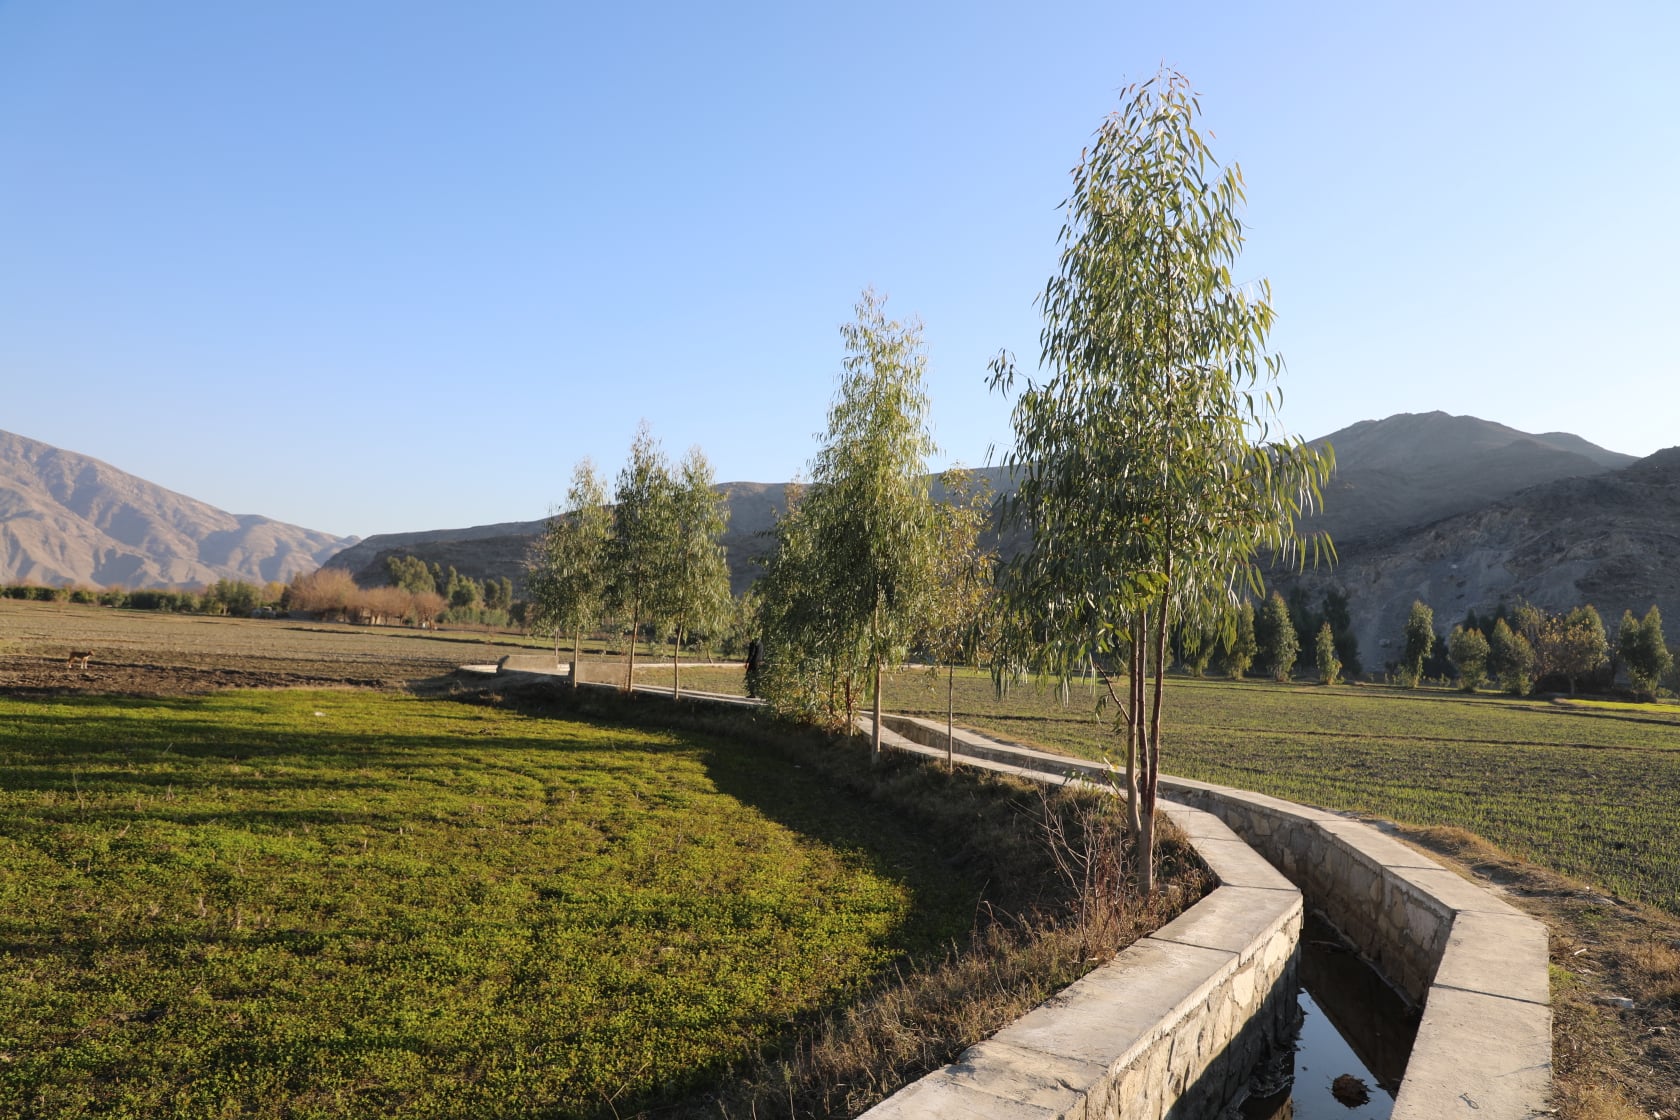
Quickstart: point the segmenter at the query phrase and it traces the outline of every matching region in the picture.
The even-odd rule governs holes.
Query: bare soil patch
[[[462,663],[493,661],[528,646],[518,637],[357,626],[285,619],[261,620],[130,611],[86,605],[0,600],[0,692],[15,695],[90,693],[126,695],[176,695],[242,688],[334,687],[413,689],[449,675]],[[86,670],[67,664],[71,652],[92,650]]]

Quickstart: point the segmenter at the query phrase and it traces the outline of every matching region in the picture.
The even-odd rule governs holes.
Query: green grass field
[[[981,886],[955,871],[891,811],[835,793],[743,747],[694,733],[630,731],[479,706],[363,692],[280,691],[168,699],[0,699],[0,1116],[606,1116],[681,1095],[757,1049],[783,1044],[797,1020],[835,1007],[901,955],[933,951],[969,930]]]
[[[1514,853],[1680,915],[1680,706],[1535,699],[1371,686],[1315,686],[1168,677],[1162,766],[1167,773],[1265,792],[1305,803],[1424,825],[1451,825],[1472,831]],[[1114,756],[1118,741],[1096,714],[1091,688],[1074,688],[1064,707],[1050,691],[1027,684],[998,699],[986,675],[970,672],[956,675],[956,720],[1021,742],[1084,757]],[[945,677],[922,669],[892,674],[884,694],[888,710],[945,718]],[[734,669],[695,669],[683,674],[692,687],[740,692],[742,675]]]
[[[1468,829],[1512,852],[1680,915],[1680,707],[1656,704],[1629,710],[1433,690],[1296,685],[1168,678],[1161,767],[1169,773],[1269,793],[1301,802],[1424,825],[1449,825]],[[1111,756],[1117,741],[1095,714],[1091,690],[1075,688],[1065,708],[1043,689],[1019,689],[997,702],[989,680],[974,674],[957,680],[957,719],[1016,740],[1087,757]],[[900,673],[885,696],[892,708],[944,717],[944,690],[923,673]]]

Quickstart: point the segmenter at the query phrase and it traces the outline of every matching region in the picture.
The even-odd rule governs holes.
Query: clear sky
[[[1198,88],[1216,156],[1241,165],[1249,188],[1241,278],[1270,277],[1281,320],[1271,342],[1286,358],[1284,423],[1307,438],[1397,412],[1445,409],[1537,432],[1564,430],[1633,455],[1680,443],[1680,3],[1642,3],[908,3],[263,3],[0,0],[0,428],[92,456],[225,509],[353,535],[541,518],[562,499],[573,462],[588,454],[611,478],[644,417],[674,458],[698,443],[724,480],[786,481],[811,459],[844,354],[838,331],[866,284],[889,296],[888,313],[923,319],[939,460],[976,464],[1009,440],[1008,402],[985,391],[985,361],[1001,347],[1036,363],[1038,293],[1051,271],[1068,170],[1123,86],[1172,65]]]

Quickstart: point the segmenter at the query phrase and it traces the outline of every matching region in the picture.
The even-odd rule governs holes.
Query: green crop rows
[[[1242,787],[1320,806],[1426,825],[1452,825],[1475,832],[1509,851],[1680,914],[1680,709],[1673,705],[1603,706],[1429,690],[1234,682],[1173,677],[1168,680],[1161,767],[1168,773]],[[998,701],[989,679],[973,673],[957,676],[957,719],[1013,739],[1087,757],[1113,756],[1119,742],[1095,714],[1095,695],[1087,686],[1073,689],[1065,707],[1048,691],[1026,686]],[[945,679],[920,671],[897,674],[887,694],[889,709],[945,717]]]
[[[758,1048],[782,1044],[798,1018],[832,1007],[903,953],[928,951],[969,929],[980,885],[964,881],[884,811],[819,789],[787,764],[758,766],[750,750],[699,736],[608,729],[475,706],[365,693],[276,691],[152,701],[0,699],[0,1116],[601,1116],[682,1095]]]

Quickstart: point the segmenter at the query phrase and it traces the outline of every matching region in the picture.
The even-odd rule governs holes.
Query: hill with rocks
[[[126,473],[102,461],[7,432],[0,432],[0,582],[64,586],[147,588],[186,588],[226,579],[262,584],[315,570],[323,560],[354,541],[259,516],[232,514]]]
[[[1655,602],[1666,614],[1680,608],[1676,582],[1659,575],[1659,560],[1680,532],[1680,514],[1664,481],[1671,451],[1640,460],[1564,433],[1531,434],[1478,418],[1435,412],[1361,422],[1313,442],[1334,447],[1338,469],[1325,490],[1324,510],[1305,520],[1304,529],[1328,531],[1338,550],[1337,564],[1299,573],[1273,569],[1267,582],[1286,593],[1300,587],[1314,601],[1330,587],[1345,590],[1365,669],[1380,670],[1393,658],[1413,600],[1429,603],[1443,636],[1472,609],[1479,614],[1521,598],[1552,612],[1591,602],[1613,632],[1624,608],[1641,613]]]

